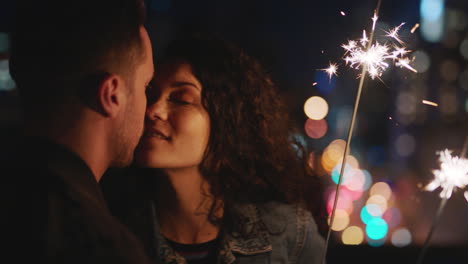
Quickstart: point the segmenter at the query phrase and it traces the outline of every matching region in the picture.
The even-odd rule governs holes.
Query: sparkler
[[[321,70],[327,72],[329,76],[330,80],[332,76],[333,75],[337,76],[337,71],[338,67],[337,64],[331,63],[330,64],[329,68],[323,69]]]
[[[418,23],[416,23],[413,27],[410,32],[413,34],[416,30],[418,27],[419,29],[420,24]]]
[[[428,105],[435,106],[433,107],[438,107],[438,104],[434,102],[426,100],[422,100],[422,103]]]
[[[345,51],[345,55],[344,59],[347,65],[354,69],[362,71],[358,77],[360,79],[352,116],[347,136],[346,144],[342,161],[341,171],[339,176],[334,199],[333,207],[330,218],[329,228],[326,240],[325,248],[322,262],[326,263],[326,257],[334,220],[339,197],[340,189],[344,175],[344,170],[347,159],[354,126],[363,86],[367,75],[373,79],[381,77],[383,72],[389,67],[390,61],[394,62],[396,66],[416,72],[416,70],[410,66],[410,59],[404,56],[411,51],[405,49],[405,45],[398,35],[399,31],[404,24],[403,22],[395,28],[387,32],[386,37],[390,38],[388,43],[373,42],[376,24],[378,20],[378,15],[381,3],[381,0],[378,0],[377,7],[372,18],[372,29],[368,38],[365,29],[363,32],[362,38],[358,40],[350,40],[347,44],[343,44],[342,47]],[[321,69],[328,73],[330,78],[337,73],[337,64],[330,63],[329,69]]]
[[[428,191],[433,191],[439,188],[441,188],[440,196],[442,199],[427,237],[423,245],[423,248],[418,258],[418,264],[421,264],[423,260],[429,244],[429,242],[435,230],[448,200],[452,195],[453,192],[458,188],[465,188],[468,184],[468,159],[464,158],[465,155],[468,148],[468,137],[467,135],[461,156],[452,156],[452,152],[446,149],[437,153],[439,155],[440,169],[432,171],[435,177],[433,181],[428,184],[424,189]],[[464,195],[468,202],[468,191],[464,193]]]

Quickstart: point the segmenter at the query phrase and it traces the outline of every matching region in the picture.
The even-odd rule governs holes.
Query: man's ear
[[[115,117],[119,112],[124,104],[125,96],[125,84],[123,79],[118,75],[114,74],[110,74],[103,78],[98,86],[97,97],[97,107],[104,116],[109,117]]]

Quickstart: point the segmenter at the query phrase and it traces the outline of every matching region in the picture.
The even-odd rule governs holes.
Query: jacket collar
[[[222,234],[223,239],[220,240],[220,248],[219,253],[220,263],[230,264],[234,262],[236,258],[234,253],[242,255],[255,255],[272,251],[272,246],[268,230],[261,218],[257,206],[250,204],[246,204],[244,205],[238,205],[234,208],[234,212],[238,215],[239,220],[231,232]],[[186,263],[182,256],[180,256],[171,248],[162,235],[159,230],[159,225],[156,217],[154,203],[153,204],[153,211],[152,215],[154,227],[154,236],[158,244],[157,247],[157,252],[163,263],[180,264]]]

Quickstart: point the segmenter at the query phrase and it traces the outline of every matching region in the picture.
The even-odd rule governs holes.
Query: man
[[[98,182],[108,167],[122,167],[131,164],[134,150],[142,133],[146,106],[145,90],[153,75],[152,49],[148,35],[144,27],[144,8],[141,0],[84,0],[74,1],[52,0],[26,0],[18,4],[15,27],[12,36],[10,64],[11,73],[17,84],[23,109],[25,134],[9,162],[3,165],[2,218],[2,237],[7,243],[5,253],[14,257],[14,263],[21,263],[32,257],[34,262],[61,263],[149,263],[139,241],[110,214],[102,195]]]

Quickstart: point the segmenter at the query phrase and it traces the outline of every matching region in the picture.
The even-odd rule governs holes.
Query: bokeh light
[[[0,32],[0,53],[4,53],[9,51],[10,42],[9,40],[9,36],[8,34],[4,32]]]
[[[367,212],[373,217],[381,217],[383,215],[383,211],[381,207],[380,206],[376,204],[371,203],[366,205]]]
[[[389,200],[392,194],[392,192],[391,188],[387,183],[383,182],[378,182],[374,184],[370,190],[369,194],[372,196],[373,195],[379,195],[383,196],[386,200]]]
[[[447,91],[448,92],[443,92],[440,96],[440,108],[441,112],[445,115],[452,115],[456,114],[458,107],[458,102],[457,97],[455,92],[451,92]]]
[[[367,205],[362,208],[360,212],[360,217],[362,221],[364,224],[368,224],[370,220],[374,218],[374,216],[369,212],[369,208],[370,206],[370,211],[372,211],[375,209],[371,207],[378,207],[379,209],[381,208],[374,204],[370,205]]]
[[[345,145],[346,144],[344,140],[338,139],[331,142],[328,147],[326,147],[323,153],[321,160],[322,167],[329,173],[331,173],[333,169],[341,160],[343,156]]]
[[[458,9],[451,8],[447,8],[447,18],[446,16],[447,24],[447,28],[452,30],[461,31],[465,29],[468,23],[468,19],[465,11]]]
[[[468,91],[468,69],[465,69],[459,76],[459,84],[464,90]]]
[[[304,111],[307,116],[311,119],[316,120],[320,120],[326,117],[327,114],[329,109],[328,104],[322,97],[316,96],[312,96],[314,97],[311,97],[305,102],[304,107]]]
[[[375,217],[377,218],[372,218],[368,223],[366,227],[366,234],[370,239],[375,240],[379,240],[384,238],[387,234],[388,230],[388,226],[386,222],[381,218]]]
[[[350,182],[355,170],[350,164],[347,164],[345,165],[344,174],[342,178],[342,184],[346,186],[349,182]],[[332,171],[331,175],[332,179],[335,184],[338,184],[339,179],[341,170],[342,164],[338,163]]]
[[[374,204],[380,207],[380,208],[383,214],[385,212],[388,206],[388,203],[386,198],[380,195],[373,195],[371,196],[370,196],[366,203],[366,205]]]
[[[9,65],[8,60],[0,60],[0,91],[5,90],[3,91],[8,91],[14,89],[16,85],[11,76],[9,70]]]
[[[402,92],[398,95],[396,105],[397,103],[397,110],[400,114],[405,115],[411,115],[415,113],[416,109],[416,102],[417,102],[416,98],[412,93],[408,92]]]
[[[305,124],[304,128],[306,133],[310,138],[317,139],[321,138],[326,134],[328,129],[328,125],[325,119],[317,120],[308,119],[305,123]]]
[[[407,157],[411,155],[414,151],[416,146],[416,142],[413,136],[408,134],[401,134],[397,139],[395,143],[396,152],[402,157]]]
[[[410,233],[408,229],[404,228],[401,228],[394,231],[391,237],[391,242],[394,246],[399,247],[403,247],[407,246],[411,243],[412,239],[411,233]]]
[[[444,0],[421,0],[420,10],[421,16],[421,32],[423,36],[427,41],[432,42],[438,42],[442,38],[444,26],[444,17],[445,9]]]
[[[352,196],[351,198],[350,193],[343,191],[340,188],[340,193],[338,199],[337,206],[337,210],[339,209],[345,211],[349,214],[353,213],[354,208]],[[334,187],[332,187],[333,191],[332,190],[328,196],[327,203],[327,211],[329,215],[331,214],[335,200],[335,196],[336,192]]]
[[[402,219],[401,213],[399,209],[395,207],[391,207],[393,208],[388,208],[383,215],[383,217],[382,217],[387,223],[389,227],[389,228],[393,228],[397,226],[401,223],[401,219]]]
[[[379,247],[385,244],[386,237],[385,239],[385,237],[381,239],[377,240],[372,239],[367,236],[366,235],[366,240],[369,245],[373,247]]]
[[[341,231],[345,229],[349,224],[350,220],[349,215],[346,211],[339,209],[337,209],[335,213],[335,217],[333,222],[333,226],[331,226],[331,229],[335,231]],[[328,223],[330,226],[330,223],[331,215],[328,219]]]
[[[342,240],[343,244],[348,245],[358,245],[362,243],[364,239],[364,233],[362,229],[360,227],[356,226],[349,226],[343,231],[342,236]]]
[[[468,38],[464,39],[460,45],[460,52],[463,57],[467,60],[468,60]]]
[[[369,189],[373,182],[371,174],[370,175],[369,171],[365,170],[360,170],[364,173],[365,179],[365,181],[363,187],[363,191],[365,191]]]
[[[440,68],[441,77],[445,80],[449,82],[457,80],[458,76],[460,71],[458,63],[453,60],[446,60],[441,63]]]
[[[352,191],[357,191],[361,192],[364,191],[364,186],[366,182],[366,177],[363,171],[358,169],[355,169],[352,174],[346,185],[346,187]],[[346,179],[346,175],[345,173],[345,177]]]
[[[412,53],[412,57],[414,58],[413,67],[420,73],[426,72],[429,68],[431,64],[430,58],[428,54],[425,51],[419,50]]]

